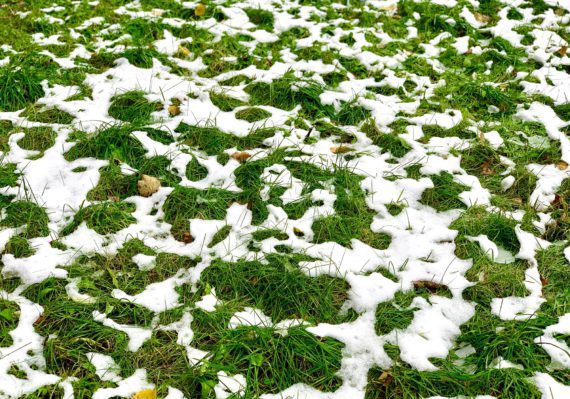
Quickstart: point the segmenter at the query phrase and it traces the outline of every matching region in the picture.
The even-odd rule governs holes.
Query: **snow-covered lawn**
[[[341,399],[434,398],[570,398],[570,56],[570,0],[246,0],[242,1],[126,0],[7,0],[0,11],[0,399],[33,398],[187,398]]]

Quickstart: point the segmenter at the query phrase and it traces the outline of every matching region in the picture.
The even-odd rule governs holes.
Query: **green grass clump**
[[[41,80],[33,69],[24,68],[18,68],[10,65],[0,68],[0,110],[5,111],[12,112],[20,110],[33,103],[45,95],[44,91],[41,85]]]
[[[210,92],[210,99],[214,105],[220,109],[221,111],[228,112],[232,111],[235,108],[246,104],[242,101],[219,92]]]
[[[164,156],[154,156],[156,157],[138,159],[134,166],[138,169],[137,173],[126,175],[122,173],[120,165],[112,161],[108,166],[101,169],[101,176],[98,185],[88,192],[87,199],[91,201],[100,201],[122,199],[138,194],[137,183],[143,174],[155,177],[160,180],[162,186],[174,186],[182,179],[178,176],[168,169],[170,165],[170,160]]]
[[[114,96],[111,100],[112,101],[108,111],[109,115],[114,118],[125,122],[129,122],[133,124],[143,125],[151,122],[151,114],[163,108],[163,104],[156,102],[151,102],[146,99],[144,95],[146,93],[139,91],[132,91],[126,93]]]
[[[74,117],[68,113],[57,108],[47,108],[35,105],[27,108],[19,115],[27,118],[31,121],[54,124],[69,124],[73,121]]]
[[[25,201],[16,201],[9,204],[5,207],[6,216],[0,223],[1,226],[10,227],[16,227],[25,226],[22,236],[26,238],[43,237],[48,235],[49,231],[48,226],[48,217],[44,209],[33,202]]]
[[[227,149],[235,147],[240,151],[252,148],[259,147],[265,139],[272,136],[275,132],[273,129],[258,129],[253,131],[248,135],[244,137],[239,137],[225,133],[218,129],[213,127],[205,127],[191,126],[181,123],[175,131],[181,134],[180,142],[205,152],[208,155],[217,155]]]
[[[251,108],[246,108],[236,112],[236,118],[239,119],[245,120],[250,123],[262,120],[269,118],[273,114],[263,109],[255,107],[249,107]]]
[[[182,240],[185,232],[189,232],[189,219],[199,218],[206,219],[215,219],[220,220],[225,218],[227,209],[230,204],[238,199],[237,194],[224,190],[212,188],[206,190],[202,190],[178,186],[168,197],[163,207],[166,222],[172,224],[171,232],[176,239]]]
[[[28,150],[45,151],[52,147],[55,144],[56,134],[51,128],[47,127],[33,127],[35,128],[24,129],[25,136],[18,141],[18,145],[22,148]]]
[[[285,76],[270,83],[254,82],[246,86],[245,90],[250,96],[250,103],[253,105],[266,105],[290,111],[297,105],[301,105],[304,114],[311,118],[328,117],[332,117],[336,114],[334,108],[330,105],[323,105],[320,100],[319,96],[323,93],[323,87],[316,83],[311,81],[301,81],[291,76]]]
[[[9,186],[13,186],[11,187],[17,186],[18,181],[19,177],[19,173],[16,170],[16,164],[5,164],[0,166],[0,187]]]
[[[207,177],[208,173],[208,169],[199,163],[195,156],[191,160],[188,164],[186,170],[186,176],[189,180],[194,181],[198,181],[203,179]]]
[[[15,303],[2,299],[0,299],[0,347],[8,347],[12,345],[13,341],[12,337],[8,333],[13,330],[17,327],[19,318],[18,314],[19,308]]]
[[[244,10],[251,22],[257,25],[261,29],[271,32],[273,31],[274,17],[272,12],[264,10],[260,8],[254,9],[250,8]]]
[[[27,239],[23,237],[15,235],[10,238],[6,245],[5,249],[5,253],[13,254],[17,258],[22,258],[31,256],[34,252]]]
[[[65,158],[69,161],[77,160],[79,158],[92,157],[105,160],[111,160],[115,159],[126,163],[134,167],[140,160],[144,158],[146,152],[139,141],[132,135],[132,128],[120,125],[112,125],[106,127],[101,130],[89,135],[83,133],[79,133],[74,137],[78,143],[65,154]]]
[[[432,175],[430,177],[435,187],[426,189],[422,195],[421,203],[430,206],[438,211],[445,211],[453,209],[461,209],[466,207],[464,203],[459,199],[458,195],[462,192],[468,190],[468,187],[464,186],[453,181],[453,176],[446,172],[444,172],[438,175]]]
[[[347,297],[348,285],[344,280],[327,276],[321,276],[314,278],[305,275],[298,267],[298,262],[304,260],[302,256],[269,255],[266,263],[241,261],[236,263],[229,263],[217,261],[202,273],[202,281],[207,284],[216,287],[217,296],[224,301],[238,301],[245,305],[261,309],[276,322],[284,319],[297,318],[306,320],[312,323],[325,322],[335,323],[342,321],[344,317],[339,314],[340,309]]]
[[[219,315],[220,311],[213,313],[195,311],[192,325],[195,335],[196,343],[212,353],[212,357],[205,364],[214,370],[222,368],[230,374],[242,373],[248,380],[245,397],[257,397],[263,393],[276,393],[296,383],[305,383],[318,389],[329,392],[339,387],[341,381],[335,374],[340,366],[342,343],[330,338],[319,338],[300,327],[290,328],[286,336],[278,335],[272,328],[254,327],[242,327],[232,330],[226,328],[230,314]]]
[[[64,236],[73,232],[84,220],[88,227],[94,230],[99,234],[109,234],[114,233],[127,227],[137,221],[131,214],[136,209],[135,204],[123,202],[106,202],[99,204],[91,205],[87,207],[79,209],[75,214],[73,220],[61,232]]]

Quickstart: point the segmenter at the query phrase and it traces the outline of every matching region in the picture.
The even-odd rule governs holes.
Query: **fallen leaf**
[[[477,12],[473,13],[473,14],[476,20],[481,23],[489,23],[491,20],[492,19],[488,16]]]
[[[491,160],[485,160],[481,166],[481,173],[484,175],[489,176],[493,174],[494,173],[490,166],[492,162]]]
[[[180,107],[177,105],[173,105],[175,104],[171,105],[168,108],[169,115],[172,117],[179,115],[181,111],[180,112]]]
[[[568,167],[568,163],[562,160],[557,162],[556,167],[560,170],[566,170]]]
[[[567,46],[563,46],[558,50],[558,54],[561,56],[565,56],[567,52],[568,48]]]
[[[157,397],[157,393],[156,389],[146,389],[138,392],[134,394],[131,398],[132,399],[156,399]]]
[[[332,153],[337,154],[343,154],[353,150],[349,147],[340,145],[342,146],[335,147],[331,147],[330,149]]]
[[[206,11],[206,7],[205,5],[200,3],[200,4],[197,5],[194,12],[195,14],[195,16],[201,17],[205,15]]]
[[[562,198],[559,194],[555,194],[555,198],[554,199],[551,203],[552,206],[556,206],[560,204],[562,202]]]
[[[190,55],[190,50],[187,48],[181,45],[179,45],[178,48],[179,53],[184,56],[186,57]]]
[[[547,279],[541,275],[540,278],[541,283],[543,287],[547,286],[549,282],[548,283],[548,279]]]
[[[184,232],[182,237],[182,241],[185,243],[191,243],[195,240],[194,239],[190,233],[191,232]]]
[[[298,228],[296,227],[293,228],[293,232],[296,236],[300,237],[304,236],[304,232]]]
[[[241,163],[243,163],[252,156],[248,153],[244,151],[239,151],[232,154],[231,157]]]
[[[386,386],[391,384],[393,380],[393,377],[390,372],[386,371],[383,371],[379,377],[378,380],[381,382]]]
[[[118,196],[110,195],[109,197],[108,195],[108,200],[112,202],[119,202],[120,200]]]
[[[137,182],[137,186],[139,194],[144,197],[147,197],[157,192],[161,186],[160,182],[157,178],[147,175],[142,175],[140,180]]]

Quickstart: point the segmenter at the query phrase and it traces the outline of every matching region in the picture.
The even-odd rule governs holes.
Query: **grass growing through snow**
[[[49,241],[50,248],[66,254],[78,251],[69,241],[82,223],[105,238],[104,246],[117,244],[117,251],[96,250],[59,265],[69,276],[61,279],[52,277],[26,288],[5,272],[0,277],[0,348],[10,347],[20,314],[19,306],[2,293],[23,291],[22,295],[45,309],[33,327],[44,339],[45,372],[72,378],[75,398],[91,398],[98,389],[116,386],[99,378],[86,353],[95,352],[112,356],[125,379],[142,367],[162,398],[172,386],[189,398],[213,398],[219,371],[246,376],[245,398],[257,398],[301,382],[328,393],[343,384],[339,374],[344,345],[339,339],[317,337],[303,326],[290,328],[285,335],[270,326],[229,328],[230,317],[247,307],[259,308],[275,322],[296,318],[308,324],[353,322],[360,315],[343,307],[352,287],[341,277],[311,277],[300,270],[299,262],[317,260],[299,249],[298,240],[312,248],[331,241],[349,250],[357,240],[377,250],[391,250],[392,236],[372,230],[372,224],[387,225],[408,206],[407,195],[439,213],[459,209],[458,218],[449,226],[458,236],[442,240],[442,246],[455,245],[455,257],[473,262],[464,275],[471,284],[460,296],[476,304],[476,315],[463,326],[448,356],[432,360],[440,370],[420,372],[401,360],[396,346],[384,346],[394,363],[390,370],[370,369],[365,396],[369,399],[491,395],[500,398],[538,398],[542,396],[528,378],[545,371],[564,384],[570,377],[567,370],[549,371],[550,356],[533,340],[570,310],[570,275],[563,249],[568,246],[570,187],[566,176],[546,212],[553,220],[542,227],[530,196],[539,182],[527,165],[555,166],[563,174],[562,149],[541,123],[523,121],[513,115],[537,101],[551,106],[563,121],[570,119],[569,106],[523,90],[524,83],[539,81],[533,72],[543,66],[522,47],[492,33],[505,5],[498,1],[465,2],[449,7],[427,1],[399,0],[394,9],[356,2],[318,1],[253,8],[232,2],[222,5],[205,0],[203,13],[193,4],[169,0],[146,0],[123,7],[140,13],[116,12],[121,2],[61,2],[64,10],[43,11],[54,2],[42,0],[31,2],[8,1],[0,7],[0,39],[4,45],[0,51],[0,112],[12,112],[0,118],[0,227],[15,229],[3,242],[1,268],[13,257],[23,261],[38,252],[37,242]],[[88,74],[104,74],[121,57],[138,68],[163,70],[184,77],[192,88],[179,87],[175,97],[155,97],[138,88],[114,92],[107,114],[117,121],[87,132],[65,104],[37,100],[73,85],[81,90],[66,101],[90,99],[97,88],[89,86]],[[26,164],[49,153],[61,151],[68,162],[94,158],[105,162],[85,198],[61,227],[51,227],[41,193],[28,192]],[[504,321],[490,313],[491,299],[529,295],[524,283],[528,263],[520,259],[503,265],[495,262],[467,237],[482,234],[514,255],[521,249],[514,230],[516,225],[555,244],[536,253],[545,302],[532,320]],[[224,221],[233,202],[250,209],[256,231],[247,235],[248,260],[214,260],[198,273],[201,257],[187,248],[198,246],[202,255],[227,238],[232,226],[222,227],[209,242],[191,244],[190,219]],[[533,45],[537,28],[569,40],[563,7],[530,0],[509,8],[507,19],[526,23],[513,29],[522,35],[523,44]],[[376,306],[374,329],[379,336],[408,327],[414,318],[413,297],[452,296],[445,285],[431,290],[418,285]],[[116,243],[114,233],[136,225],[134,197],[138,195],[137,183],[143,174],[159,178],[166,197],[153,198],[151,214],[167,227],[163,238],[146,231]],[[117,289],[136,296],[151,284],[194,276],[174,288],[181,305],[161,313],[113,296]],[[318,216],[308,227],[312,233],[297,228],[291,235],[265,221],[279,209],[296,222],[323,204],[311,196],[317,189],[335,196],[332,214]],[[186,312],[192,314],[193,346],[210,354],[194,366],[175,332],[156,329],[156,325],[178,322]],[[385,179],[401,185],[383,217],[369,206],[372,197],[363,187],[367,178]],[[136,353],[128,350],[128,335],[94,320],[93,311],[100,311],[116,322],[152,329],[152,335]],[[459,170],[477,178],[490,193],[493,209],[465,204],[458,196],[471,189],[453,180]],[[262,173],[274,165],[283,165],[303,186],[296,201],[284,201],[287,187],[263,182]],[[463,117],[451,129],[431,121],[411,131],[410,117],[452,111]],[[207,118],[198,117],[200,109],[182,106],[181,123],[172,123],[164,104],[182,104],[190,98],[215,107]],[[135,134],[144,130],[151,140],[192,155],[189,163],[181,165],[175,155],[148,151]],[[182,40],[172,55],[162,54],[154,42],[165,38],[166,30]],[[219,122],[230,113],[251,130],[245,135],[233,135]],[[82,304],[72,300],[66,288],[72,279],[95,302]],[[39,153],[21,162],[11,154],[10,141],[20,132],[17,147]],[[195,307],[202,296],[215,293],[220,302],[211,313]],[[567,72],[564,46],[548,55],[560,74]],[[297,113],[285,126],[273,126],[274,108]],[[40,387],[30,398],[62,397],[61,386]],[[251,24],[244,30],[232,21],[232,6],[241,8]],[[379,155],[395,169],[377,174],[370,160]],[[522,366],[524,370],[492,368],[498,356]],[[60,35],[61,44],[41,45],[33,34]],[[421,166],[448,164],[456,170],[424,174]],[[54,148],[62,126],[72,132],[64,148]],[[496,148],[482,135],[495,130],[505,142]],[[57,60],[70,55],[81,48],[72,68],[63,67]],[[453,45],[460,37],[469,36],[469,51],[463,54]],[[479,30],[464,18],[464,8],[486,27]],[[136,256],[156,257],[148,269],[140,268]],[[420,192],[412,187],[428,177],[434,186]],[[13,364],[8,374],[26,379],[24,368]],[[561,24],[544,28],[542,12]],[[516,180],[504,191],[501,182],[510,173]],[[458,354],[465,344],[475,348],[467,357]],[[392,196],[388,182],[376,194]],[[284,27],[287,20],[303,20],[298,26]],[[103,21],[78,27],[94,17]],[[252,40],[257,29],[266,40]],[[218,182],[234,180],[234,188]],[[277,243],[269,254],[266,244]]]

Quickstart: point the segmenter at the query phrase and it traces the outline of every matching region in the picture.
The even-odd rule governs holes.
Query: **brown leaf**
[[[119,202],[120,200],[120,198],[119,197],[114,195],[110,195],[109,197],[108,195],[108,200],[112,202]]]
[[[349,147],[340,145],[342,146],[332,147],[330,148],[331,152],[335,154],[343,154],[351,151],[353,150]]]
[[[231,157],[241,163],[243,163],[252,156],[248,153],[244,151],[239,151],[232,154]]]
[[[173,105],[169,105],[168,110],[170,116],[173,117],[178,115],[181,113],[180,109],[181,108],[177,105],[171,104]]]
[[[562,198],[559,194],[555,194],[555,198],[554,199],[551,203],[552,206],[556,206],[560,204],[562,202]]]
[[[558,54],[563,57],[564,56],[566,55],[568,48],[568,46],[563,46],[558,50]]]
[[[206,7],[205,5],[200,3],[200,4],[197,5],[194,12],[195,14],[195,16],[201,17],[205,15],[206,11]]]
[[[137,182],[137,186],[139,194],[144,197],[147,197],[155,193],[159,190],[161,185],[159,180],[157,178],[147,175],[142,175],[140,180]]]
[[[545,278],[545,277],[541,275],[540,278],[541,283],[543,287],[547,286],[549,282],[548,283],[548,279]]]
[[[378,380],[387,386],[391,384],[393,380],[393,377],[391,373],[387,371],[383,371],[379,377]]]
[[[568,163],[562,160],[561,160],[556,163],[556,167],[560,170],[566,170],[568,167]]]
[[[182,237],[182,241],[185,243],[191,243],[195,240],[194,239],[190,233],[191,232],[184,232]]]
[[[481,166],[481,173],[486,176],[490,176],[490,175],[494,174],[494,173],[490,166],[491,166],[492,161],[490,160],[485,160]]]

